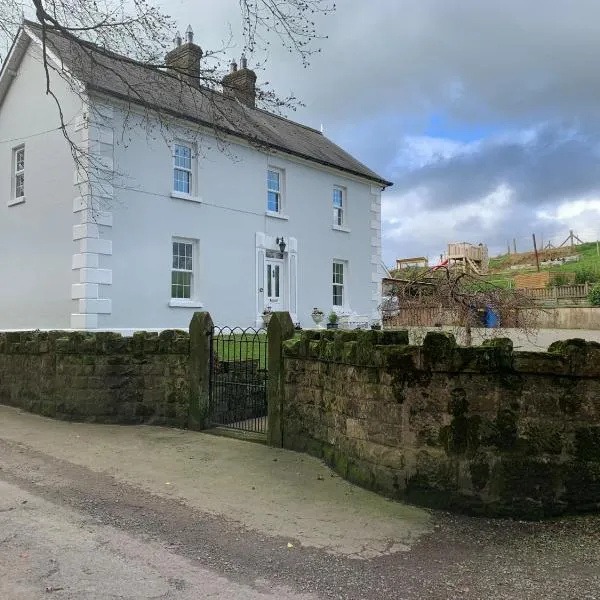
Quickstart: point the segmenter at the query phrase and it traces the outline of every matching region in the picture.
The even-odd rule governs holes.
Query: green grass
[[[213,338],[213,351],[217,356],[220,361],[236,361],[258,360],[260,364],[260,368],[266,368],[267,364],[267,337],[265,332],[257,333],[249,332],[245,334],[227,334],[215,335]]]
[[[550,267],[541,267],[541,271],[548,271],[551,273],[575,273],[576,279],[576,283],[584,283],[588,281],[592,283],[600,281],[600,257],[597,253],[596,242],[575,246],[574,250],[580,257],[579,262],[572,262]],[[490,269],[500,269],[505,268],[505,270],[500,272],[489,275],[486,279],[489,282],[500,287],[509,287],[514,276],[518,274],[524,274],[536,272],[535,266],[525,269],[511,270],[508,265],[508,255],[501,255],[490,259]]]

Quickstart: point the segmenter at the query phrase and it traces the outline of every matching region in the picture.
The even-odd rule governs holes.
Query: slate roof
[[[260,109],[250,108],[218,92],[207,89],[197,89],[182,83],[176,78],[162,71],[104,50],[92,44],[75,43],[58,33],[47,30],[47,46],[62,62],[65,68],[84,84],[90,91],[104,94],[154,110],[217,129],[226,134],[241,137],[261,147],[267,147],[347,172],[386,186],[393,185],[364,165],[316,130]],[[36,23],[25,21],[25,26],[41,37],[41,27]]]

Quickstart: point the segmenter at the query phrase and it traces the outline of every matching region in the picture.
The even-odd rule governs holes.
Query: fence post
[[[284,387],[284,375],[282,349],[282,345],[284,341],[293,337],[295,331],[293,322],[288,312],[274,312],[267,327],[268,345],[268,386],[267,390],[268,404],[268,414],[267,441],[269,445],[282,448],[283,442],[282,416]]]
[[[190,419],[192,427],[201,429],[205,427],[209,408],[211,339],[213,330],[213,322],[209,312],[195,312],[189,325],[190,340],[190,367],[189,371],[190,381]]]

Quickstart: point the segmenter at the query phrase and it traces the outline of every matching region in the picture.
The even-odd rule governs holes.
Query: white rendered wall
[[[257,302],[257,234],[275,249],[276,236],[297,240],[297,318],[304,327],[312,325],[310,314],[315,305],[328,313],[332,308],[332,263],[334,259],[347,261],[349,267],[346,280],[347,309],[373,318],[378,303],[380,247],[380,190],[369,183],[330,170],[299,162],[282,155],[269,155],[251,148],[231,143],[223,152],[209,136],[199,140],[194,134],[171,127],[171,137],[196,142],[199,148],[196,176],[198,202],[171,198],[172,161],[169,143],[155,130],[148,135],[129,118],[129,125],[124,128],[122,113],[116,109],[113,114],[115,179],[111,227],[99,233],[112,241],[112,256],[100,256],[99,266],[112,269],[112,284],[100,287],[100,295],[111,299],[111,314],[98,314],[98,326],[104,328],[187,327],[194,310],[208,310],[218,325],[254,326],[262,307]],[[170,307],[171,243],[173,236],[197,239],[199,246],[198,282],[200,307]],[[266,216],[266,173],[268,165],[285,169],[284,220]],[[350,233],[332,229],[332,187],[340,184],[347,189],[347,225]]]
[[[37,46],[31,43],[0,109],[0,328],[69,328],[73,302],[71,298],[73,239],[73,164],[68,145],[60,131],[47,132],[59,125],[57,108],[51,97],[45,95],[45,75],[41,62],[41,54]],[[8,206],[12,192],[12,148],[25,143],[25,203]],[[81,112],[81,102],[77,96],[68,91],[63,81],[53,76],[53,89],[60,99],[65,119],[74,123]]]

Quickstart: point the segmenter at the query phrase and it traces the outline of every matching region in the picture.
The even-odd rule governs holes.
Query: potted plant
[[[322,311],[316,307],[312,310],[311,316],[317,328],[320,328],[320,324],[323,320],[324,319],[324,315],[323,311]]]
[[[268,326],[270,319],[271,321],[272,313],[272,308],[269,306],[264,309],[262,314],[263,322],[265,326]]]
[[[329,315],[328,318],[327,329],[338,329],[338,320],[339,318],[336,312],[332,311]]]

